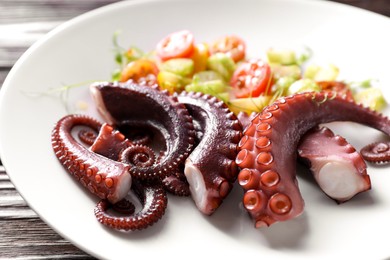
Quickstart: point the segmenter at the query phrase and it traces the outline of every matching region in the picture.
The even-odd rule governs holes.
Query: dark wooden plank
[[[5,172],[4,167],[0,166],[0,259],[90,259],[94,259],[93,257],[80,250],[51,229],[47,224],[45,224],[27,204],[15,189],[8,176]]]
[[[75,247],[66,241],[38,218],[13,218],[11,219],[4,219],[0,221],[0,256],[2,259],[9,258],[17,258],[30,259],[34,258],[43,259],[94,259],[93,257],[87,255],[83,252],[79,250],[75,250]]]
[[[0,87],[1,87],[5,79],[9,72],[9,68],[1,68],[0,66]],[[1,162],[0,164],[1,166]]]
[[[77,15],[96,8],[115,2],[119,2],[115,0],[60,0],[2,0],[0,3],[0,23],[8,23],[6,24],[29,22],[55,21],[62,20],[66,20]]]
[[[88,0],[77,1],[71,0],[64,0],[60,1],[56,0],[31,0],[27,1],[17,0],[1,0],[0,5],[0,68],[11,67],[26,49],[48,32],[63,22],[88,11],[111,3],[118,2],[118,0],[96,0],[92,1]]]

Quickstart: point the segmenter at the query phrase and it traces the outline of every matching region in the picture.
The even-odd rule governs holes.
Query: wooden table
[[[10,181],[0,160],[0,259],[14,258],[23,259],[94,259],[64,239],[44,223],[26,203],[16,190]],[[75,16],[92,9],[117,1],[111,0],[13,0],[0,0],[0,87],[13,64],[29,46],[46,33],[61,23]],[[390,17],[390,0],[337,0],[336,2],[344,3],[367,9]]]

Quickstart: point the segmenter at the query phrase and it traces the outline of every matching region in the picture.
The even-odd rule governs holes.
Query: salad
[[[168,35],[158,42],[154,50],[146,52],[136,47],[124,48],[119,46],[117,39],[117,33],[114,37],[115,57],[118,67],[113,73],[112,80],[124,82],[131,80],[137,83],[151,86],[157,84],[160,89],[165,89],[171,93],[185,91],[201,92],[212,95],[224,101],[235,114],[242,112],[249,114],[253,112],[259,112],[279,97],[306,91],[336,91],[344,95],[348,99],[353,100],[375,110],[381,110],[386,106],[386,102],[380,89],[373,86],[370,80],[362,82],[346,82],[338,80],[339,68],[332,64],[323,65],[309,64],[311,54],[309,48],[305,53],[298,55],[294,50],[269,48],[265,53],[265,59],[254,57],[247,57],[245,40],[236,35],[226,35],[218,38],[211,42],[197,42],[192,32],[185,30],[181,30]]]

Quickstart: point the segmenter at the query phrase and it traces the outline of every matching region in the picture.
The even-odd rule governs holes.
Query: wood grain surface
[[[94,259],[64,239],[49,227],[31,210],[10,181],[0,160],[0,259]],[[13,65],[23,52],[37,40],[58,25],[69,19],[92,9],[118,1],[109,0],[0,0],[0,86]],[[390,17],[390,0],[338,0],[337,2],[344,3],[376,12]]]

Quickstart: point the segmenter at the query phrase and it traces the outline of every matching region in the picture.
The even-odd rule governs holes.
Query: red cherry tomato
[[[271,88],[272,82],[271,69],[269,65],[261,60],[255,59],[244,62],[238,66],[234,73],[230,82],[230,85],[233,87],[235,96],[238,98],[257,97],[264,93],[268,94]]]
[[[162,39],[157,45],[156,49],[157,55],[163,61],[174,58],[185,58],[190,57],[192,53],[194,48],[194,37],[192,33],[186,30],[182,30],[184,31],[179,31],[171,34]]]
[[[245,43],[240,37],[232,35],[228,35],[220,38],[213,42],[211,46],[210,47],[210,53],[213,54],[220,52],[227,54],[230,57],[235,61],[233,62],[237,62],[244,59],[246,54],[246,47]]]

